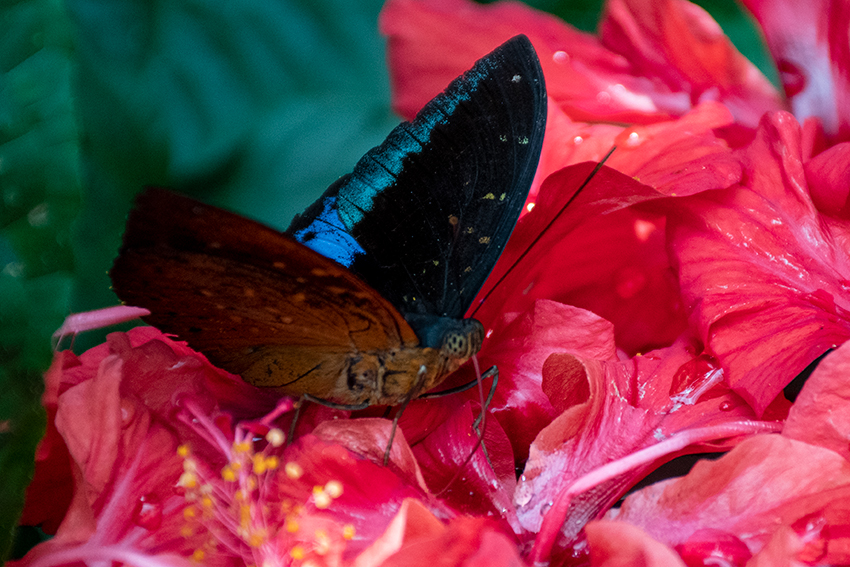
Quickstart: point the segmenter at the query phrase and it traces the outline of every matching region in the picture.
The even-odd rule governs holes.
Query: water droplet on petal
[[[161,526],[163,509],[162,504],[157,496],[153,494],[148,494],[141,497],[137,503],[132,516],[134,523],[139,526],[150,531],[157,530]]]
[[[517,487],[515,492],[514,499],[515,503],[519,506],[524,506],[530,502],[532,498],[533,494],[533,489],[530,483],[525,482],[521,482]]]
[[[671,400],[690,405],[695,404],[703,394],[723,381],[723,370],[714,358],[706,354],[701,355],[681,365],[674,375],[670,389]]]
[[[731,411],[734,407],[734,406],[731,402],[727,401],[722,401],[719,406],[719,410],[724,412]]]
[[[564,51],[560,50],[554,52],[552,58],[555,63],[560,64],[565,64],[569,63],[569,55]]]

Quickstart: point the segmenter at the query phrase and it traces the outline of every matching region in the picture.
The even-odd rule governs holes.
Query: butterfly
[[[240,216],[162,189],[150,188],[141,193],[129,215],[123,243],[110,274],[115,292],[123,302],[152,311],[144,320],[186,342],[218,365],[256,386],[351,407],[403,404],[431,389],[480,350],[485,330],[477,320],[463,317],[503,250],[524,204],[537,167],[546,121],[546,91],[541,67],[529,39],[518,35],[487,55],[421,109],[413,121],[399,124],[381,145],[369,151],[348,174],[336,182],[283,233]]]

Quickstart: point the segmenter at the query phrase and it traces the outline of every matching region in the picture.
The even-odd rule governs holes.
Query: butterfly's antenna
[[[617,146],[613,146],[609,151],[597,164],[578,189],[553,217],[515,261],[502,275],[478,303],[469,317],[474,317],[478,310],[485,302],[496,288],[500,285],[513,270],[517,266],[564,212],[588,184],[609,158],[615,150]]]
[[[471,426],[476,433],[477,437],[476,444],[466,457],[448,483],[439,491],[434,494],[438,496],[446,491],[457,479],[480,447],[490,468],[494,469],[493,465],[486,450],[483,440],[483,434],[486,424],[486,415],[490,404],[494,396],[498,379],[498,370],[496,366],[492,366],[482,375],[479,368],[477,358],[473,356],[473,364],[478,377],[479,393],[482,411]],[[493,382],[486,400],[484,400],[482,383],[483,379],[489,377],[493,377]]]
[[[466,383],[456,387],[450,388],[436,392],[431,392],[420,395],[417,399],[430,399],[448,396],[464,392],[480,384],[479,378],[476,375],[476,378]],[[498,377],[498,373],[494,371],[496,367],[493,367],[480,376],[481,381],[491,377]]]

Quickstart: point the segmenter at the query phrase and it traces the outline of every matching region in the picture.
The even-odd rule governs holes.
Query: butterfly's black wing
[[[525,36],[517,36],[483,58],[424,107],[413,121],[403,123],[393,130],[383,144],[371,150],[358,163],[353,172],[330,187],[321,199],[294,220],[288,232],[310,247],[350,268],[391,302],[409,321],[419,315],[461,318],[495,264],[519,216],[535,173],[544,137],[547,103],[543,74],[532,45]]]

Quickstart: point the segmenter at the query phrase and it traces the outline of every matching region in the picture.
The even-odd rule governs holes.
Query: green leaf
[[[24,491],[33,473],[34,453],[45,426],[40,397],[43,386],[42,375],[52,361],[51,336],[69,310],[73,257],[71,245],[71,224],[79,208],[80,185],[79,164],[79,138],[72,92],[73,57],[70,21],[60,1],[29,0],[5,5],[0,9],[0,136],[0,390],[0,476],[3,480],[0,490],[0,558],[6,557],[23,500]]]

